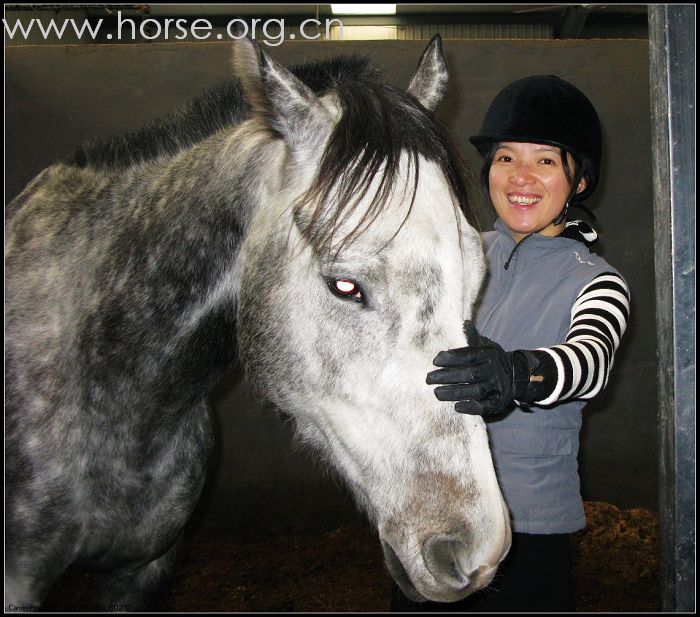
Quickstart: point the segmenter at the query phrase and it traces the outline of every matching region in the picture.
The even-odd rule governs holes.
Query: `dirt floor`
[[[578,611],[634,612],[657,612],[661,610],[659,567],[658,516],[653,512],[640,508],[621,510],[610,504],[599,502],[586,502],[587,529],[573,534],[574,576]]]
[[[375,533],[368,525],[356,524],[322,534],[284,535],[248,534],[214,540],[194,537],[186,539],[181,560],[163,608],[168,611],[185,612],[388,612],[391,581],[384,565],[380,546]],[[574,573],[578,610],[582,612],[656,612],[660,609],[657,517],[652,511],[641,509],[621,510],[607,503],[591,502],[585,504],[588,528],[573,535]],[[90,582],[86,574],[72,574],[52,594],[46,608],[58,610],[84,598],[84,584]]]

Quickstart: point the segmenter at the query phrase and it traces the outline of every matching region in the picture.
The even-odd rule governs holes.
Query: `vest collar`
[[[503,235],[507,236],[513,246],[508,258],[504,264],[504,269],[508,270],[511,263],[524,244],[527,244],[529,249],[536,249],[536,247],[549,248],[556,248],[568,246],[573,242],[580,242],[584,244],[588,247],[597,241],[597,233],[583,221],[568,221],[565,228],[559,236],[544,236],[538,233],[528,235],[523,238],[517,244],[513,237],[510,230],[499,217],[494,224],[494,228]]]

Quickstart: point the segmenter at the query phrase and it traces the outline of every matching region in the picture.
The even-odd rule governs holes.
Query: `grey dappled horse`
[[[178,114],[106,143],[81,147],[71,158],[47,168],[10,204],[6,254],[6,606],[38,606],[52,584],[71,563],[94,568],[104,602],[136,609],[149,606],[172,572],[175,548],[201,491],[213,438],[206,395],[238,351],[251,380],[281,409],[295,419],[299,436],[320,450],[344,478],[379,532],[388,567],[409,598],[454,601],[487,584],[510,545],[510,525],[494,472],[483,419],[454,413],[451,404],[438,402],[424,380],[437,351],[465,345],[462,327],[480,286],[484,265],[478,234],[469,223],[462,162],[432,112],[446,88],[447,74],[438,37],[426,49],[407,92],[388,85],[361,57],[342,58],[303,65],[290,72],[268,58],[248,39],[234,44],[234,66],[239,81],[193,102]]]

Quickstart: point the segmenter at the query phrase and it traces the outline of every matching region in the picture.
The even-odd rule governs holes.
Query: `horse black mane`
[[[398,175],[402,155],[407,153],[414,169],[414,198],[418,180],[419,156],[437,163],[448,183],[458,206],[472,225],[477,226],[476,217],[468,201],[466,165],[447,130],[432,112],[423,107],[414,97],[384,81],[380,72],[369,66],[367,56],[349,55],[324,60],[307,62],[289,69],[318,96],[335,89],[343,113],[330,138],[314,183],[297,205],[295,214],[300,215],[303,207],[311,203],[317,204],[305,226],[306,235],[317,250],[329,249],[336,233],[366,194],[374,177],[379,174],[379,188],[359,223],[343,240],[340,246],[363,233],[385,207]],[[72,166],[117,169],[149,160],[161,154],[174,154],[208,137],[221,129],[239,124],[248,117],[250,110],[237,80],[207,92],[180,110],[159,120],[149,122],[141,129],[95,144],[85,143],[66,161]],[[407,219],[413,204],[413,199],[406,215]]]
[[[234,126],[242,122],[249,116],[250,108],[244,97],[238,80],[233,80],[206,91],[200,96],[187,103],[183,108],[160,119],[149,121],[137,130],[120,134],[105,140],[83,143],[64,162],[76,167],[90,167],[100,169],[119,169],[152,159],[162,154],[174,154],[203,140],[226,127]],[[376,71],[368,66],[368,58],[357,54],[318,61],[311,61],[295,65],[289,70],[320,96],[343,81],[376,77]]]

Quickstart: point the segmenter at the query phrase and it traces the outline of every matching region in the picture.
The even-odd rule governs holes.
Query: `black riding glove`
[[[487,338],[479,335],[471,321],[465,321],[464,330],[469,346],[440,352],[432,362],[442,368],[428,373],[426,383],[431,384],[447,384],[435,388],[435,396],[442,401],[456,401],[455,411],[474,415],[489,416],[501,413],[513,404],[514,399],[527,404],[546,397],[554,388],[543,373],[551,373],[552,366],[542,366],[552,361],[546,352],[523,350],[505,352],[501,346]],[[537,373],[541,374],[533,382],[530,377]],[[538,368],[547,369],[541,372]]]

